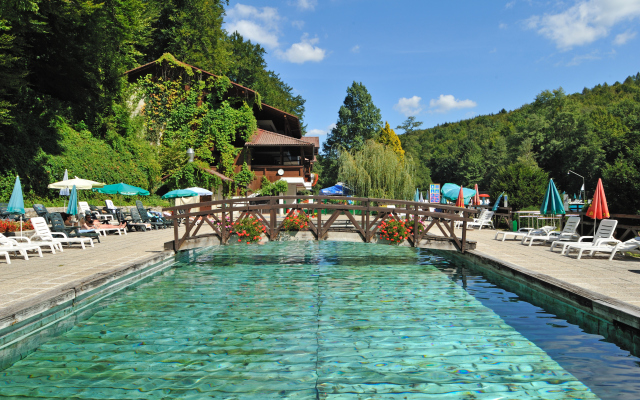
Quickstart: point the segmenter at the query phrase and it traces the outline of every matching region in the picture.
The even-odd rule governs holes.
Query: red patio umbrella
[[[592,202],[586,213],[587,216],[595,220],[600,219],[605,219],[610,217],[609,211],[601,179],[599,178]],[[595,230],[595,224],[594,222],[594,232]]]
[[[479,195],[478,185],[476,183],[474,189],[475,190],[475,194],[473,198],[473,205],[477,205],[476,206],[480,204],[480,200]]]
[[[464,207],[464,201],[463,188],[461,185],[458,198],[457,198],[455,206],[458,207]]]

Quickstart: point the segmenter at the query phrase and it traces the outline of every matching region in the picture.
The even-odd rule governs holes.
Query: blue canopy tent
[[[344,185],[343,183],[337,183],[336,185],[326,188],[320,190],[320,195],[329,196],[346,196],[351,195],[351,190]]]
[[[442,199],[454,202],[458,199],[458,197],[460,190],[460,186],[456,185],[452,183],[445,183],[441,189],[441,195]],[[473,189],[463,188],[463,192],[464,202],[465,205],[469,205],[471,198],[475,195],[476,191]]]

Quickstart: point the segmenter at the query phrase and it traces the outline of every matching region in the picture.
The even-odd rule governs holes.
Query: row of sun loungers
[[[30,218],[35,232],[31,237],[19,236],[7,237],[0,233],[0,257],[4,257],[7,263],[11,263],[10,254],[19,255],[28,261],[30,251],[42,258],[42,248],[48,248],[53,255],[57,251],[63,252],[63,245],[69,245],[76,244],[81,246],[83,250],[88,246],[94,247],[94,240],[100,241],[100,236],[105,236],[109,232],[127,235],[127,229],[116,227],[97,227],[89,231],[82,231],[65,226],[60,213],[49,213],[44,206],[34,203],[34,208],[40,217]],[[141,202],[137,202],[136,207],[130,209],[126,220],[128,229],[145,231],[153,228],[157,229],[167,227],[171,224],[160,217],[150,215]],[[115,213],[106,214],[94,207],[90,207],[86,202],[79,202],[80,207],[83,214],[90,214],[101,221],[117,223],[118,219]],[[124,221],[124,216],[121,212],[120,216]],[[54,229],[49,227],[49,222]]]
[[[516,232],[497,232],[494,239],[504,241],[507,239],[521,240],[521,244],[531,246],[534,242],[551,243],[550,250],[553,252],[556,248],[560,248],[562,255],[570,255],[571,252],[577,252],[577,259],[581,259],[582,255],[586,253],[591,256],[600,253],[609,254],[609,260],[613,259],[616,253],[635,250],[640,248],[640,241],[635,238],[623,242],[613,237],[618,221],[608,219],[602,220],[593,236],[581,236],[577,233],[577,229],[580,222],[580,217],[570,217],[562,231],[556,231],[554,227],[545,227],[533,230],[523,230]]]

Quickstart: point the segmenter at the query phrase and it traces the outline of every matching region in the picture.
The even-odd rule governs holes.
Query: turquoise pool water
[[[37,351],[0,373],[0,395],[8,398],[149,399],[177,398],[190,399],[591,399],[599,398],[573,375],[450,277],[442,259],[408,248],[337,242],[291,242],[249,246],[235,245],[208,249],[180,262],[171,271],[119,297],[68,332],[42,345]]]

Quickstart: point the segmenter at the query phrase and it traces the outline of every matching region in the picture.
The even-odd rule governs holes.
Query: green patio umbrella
[[[19,176],[17,176],[11,196],[8,204],[7,211],[8,213],[23,214],[25,213],[23,195],[21,187]]]
[[[540,209],[540,213],[543,215],[554,214],[552,215],[561,214],[565,214],[565,210],[564,208],[562,199],[552,179],[550,179],[545,196]]]
[[[93,190],[100,193],[111,194],[119,194],[129,196],[137,195],[141,195],[146,196],[150,194],[147,190],[121,182],[116,184],[109,185]]]
[[[67,206],[67,214],[76,215],[78,214],[78,197],[77,190],[75,185],[73,185],[70,196],[68,208]]]
[[[168,199],[182,197],[189,197],[198,196],[198,193],[195,192],[190,190],[184,189],[178,189],[169,192],[162,196],[163,199]]]

